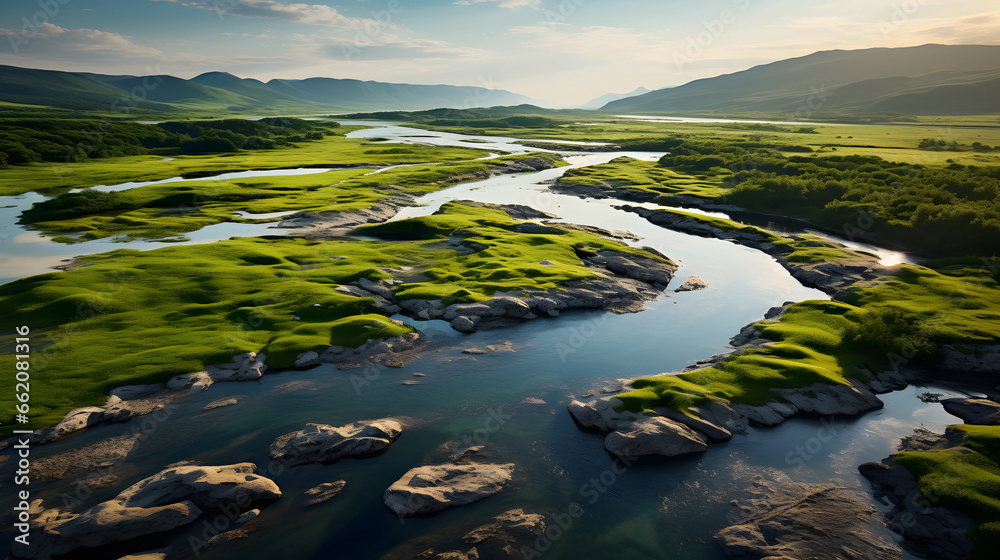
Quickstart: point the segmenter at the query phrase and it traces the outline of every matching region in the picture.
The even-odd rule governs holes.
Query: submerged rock
[[[307,498],[304,504],[305,507],[321,504],[331,499],[340,494],[346,485],[346,481],[339,480],[334,482],[321,484],[307,490],[304,494]]]
[[[546,531],[545,519],[543,515],[535,513],[527,513],[521,508],[515,508],[504,512],[494,517],[490,522],[475,529],[466,534],[462,540],[469,544],[478,544],[487,543],[499,545],[508,556],[517,556],[521,546],[535,539]]]
[[[407,472],[384,492],[383,499],[385,505],[401,518],[432,513],[447,508],[469,504],[499,493],[511,479],[514,467],[513,463],[499,464],[477,463],[429,465],[414,468]]]
[[[860,494],[831,484],[800,485],[791,484],[776,489],[768,487],[769,495],[757,500],[744,514],[746,518],[741,522],[720,531],[716,536],[727,555],[748,558],[831,560],[903,560],[903,552],[889,537],[890,533],[880,522],[880,511]]]
[[[270,457],[275,461],[286,466],[296,466],[314,463],[328,464],[344,458],[369,456],[384,450],[401,434],[402,428],[398,421],[388,419],[358,422],[340,427],[310,423],[302,430],[290,433],[276,439],[270,448]]]

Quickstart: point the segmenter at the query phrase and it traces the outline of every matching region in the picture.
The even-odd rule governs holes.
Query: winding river
[[[726,525],[731,505],[756,476],[805,482],[841,481],[845,486],[868,492],[855,466],[893,453],[897,440],[919,426],[938,431],[955,420],[938,405],[915,398],[928,388],[915,387],[883,396],[887,408],[857,418],[837,420],[834,438],[819,442],[820,421],[794,418],[773,429],[753,429],[698,456],[644,461],[616,473],[598,435],[579,431],[566,411],[568,401],[611,380],[675,370],[728,348],[728,339],[745,324],[761,318],[768,308],[789,301],[826,298],[821,292],[803,287],[767,255],[724,241],[695,237],[657,227],[635,215],[614,209],[614,201],[594,201],[550,192],[544,184],[565,172],[562,168],[459,185],[421,197],[424,206],[404,209],[396,219],[433,212],[441,203],[458,199],[530,205],[569,222],[629,232],[642,238],[632,244],[656,248],[682,265],[670,290],[694,274],[708,282],[710,289],[676,294],[669,290],[638,314],[574,312],[498,330],[460,336],[438,322],[413,323],[452,347],[424,355],[403,368],[341,371],[330,365],[269,375],[254,383],[217,383],[209,391],[183,399],[165,422],[150,424],[129,462],[115,469],[121,482],[87,496],[87,504],[111,498],[125,486],[180,460],[222,465],[250,460],[266,471],[268,446],[275,438],[311,422],[340,425],[363,419],[405,415],[413,424],[384,456],[275,474],[284,495],[249,526],[251,536],[201,554],[201,558],[377,559],[395,551],[397,558],[413,558],[425,549],[468,550],[459,537],[511,507],[558,517],[577,503],[585,510],[532,557],[559,559],[586,558],[716,560],[724,557],[711,536]],[[502,459],[516,464],[514,482],[495,497],[428,517],[400,521],[381,503],[382,491],[441,444],[454,440],[483,443]],[[3,269],[24,277],[44,270],[57,258],[124,247],[152,249],[163,245],[154,242],[55,244],[4,219]],[[456,143],[470,138],[392,126],[351,133],[413,142]],[[102,426],[32,451],[43,457],[126,432],[133,424]],[[265,225],[219,224],[188,235],[194,243],[274,231]],[[325,505],[304,509],[298,496],[309,487],[341,479],[348,481],[343,493]],[[141,543],[146,550],[171,545],[183,558],[195,558],[187,537],[203,530],[200,520],[195,527]],[[616,152],[569,156],[572,166],[594,165],[624,155],[648,159],[661,154]],[[477,137],[487,143],[468,144],[493,151],[529,151],[505,138]],[[33,488],[33,497],[78,492],[75,480]],[[515,351],[472,356],[461,350],[510,341]],[[238,404],[204,412],[207,402],[242,394]],[[23,208],[39,194],[0,200]],[[934,387],[939,394],[961,394],[956,388]],[[808,458],[796,454],[796,448],[809,449]]]

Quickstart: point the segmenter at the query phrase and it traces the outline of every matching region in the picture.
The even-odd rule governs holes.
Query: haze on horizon
[[[993,0],[843,0],[836,2],[801,3],[790,0],[719,0],[701,3],[654,0],[348,0],[342,3],[282,0],[18,0],[0,4],[0,33],[9,39],[0,43],[0,64],[38,68],[118,74],[169,74],[188,79],[206,71],[223,71],[257,79],[327,77],[414,83],[441,83],[505,89],[548,101],[574,106],[609,92],[625,93],[643,85],[653,90],[821,50],[912,46],[929,43],[958,44],[1000,44],[1000,9]]]

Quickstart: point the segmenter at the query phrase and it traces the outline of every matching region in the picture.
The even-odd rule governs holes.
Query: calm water
[[[802,287],[769,256],[724,241],[698,238],[656,227],[635,215],[613,209],[613,201],[589,201],[549,192],[537,182],[557,177],[561,169],[527,175],[505,176],[435,192],[421,199],[427,206],[404,210],[404,217],[428,213],[447,200],[462,199],[527,204],[571,222],[631,232],[643,238],[632,244],[653,246],[682,265],[671,289],[693,274],[709,282],[710,289],[679,294],[666,293],[640,314],[618,315],[600,312],[573,312],[501,330],[465,335],[439,330],[443,323],[414,323],[453,347],[425,355],[403,368],[346,371],[323,365],[306,372],[282,372],[251,383],[215,384],[209,391],[183,400],[164,423],[151,425],[129,461],[116,469],[122,481],[87,498],[88,505],[110,498],[126,486],[179,460],[221,465],[250,460],[268,471],[267,449],[274,438],[311,422],[339,425],[363,419],[405,415],[412,425],[384,456],[272,474],[285,495],[248,526],[253,536],[201,554],[200,558],[243,560],[251,558],[377,559],[393,551],[407,559],[428,548],[468,550],[456,540],[494,515],[516,506],[551,516],[566,512],[576,502],[586,511],[541,556],[554,559],[588,558],[718,560],[723,558],[711,535],[725,525],[730,500],[739,499],[752,476],[787,477],[803,483],[836,479],[850,487],[865,490],[855,466],[890,454],[899,438],[921,425],[936,431],[955,421],[937,404],[924,404],[914,396],[923,389],[912,388],[885,396],[886,410],[837,421],[839,432],[803,464],[788,464],[788,454],[817,436],[821,423],[808,419],[791,420],[776,428],[751,431],[696,457],[645,460],[614,476],[600,436],[579,431],[564,408],[571,398],[612,379],[668,372],[726,349],[729,337],[783,301],[825,298],[820,292]],[[464,439],[485,443],[500,459],[516,463],[515,481],[497,496],[429,517],[400,522],[381,502],[383,490],[445,442]],[[134,423],[96,428],[72,438],[34,449],[33,457],[45,456],[126,432]],[[186,543],[205,529],[199,520],[192,528],[137,544],[117,555],[170,545],[184,558],[196,557]],[[302,509],[300,493],[318,483],[346,479],[346,490],[328,504]],[[62,492],[76,493],[77,480],[33,487],[33,496],[58,500]],[[509,341],[517,352],[467,356],[460,349]],[[594,164],[625,154],[593,154],[569,158],[574,166]],[[203,412],[204,404],[231,395],[244,395],[237,405]],[[497,414],[507,418],[497,431],[487,433],[488,419]],[[604,475],[603,493],[583,485]],[[524,404],[526,397],[542,399],[546,404]],[[420,380],[420,386],[401,386],[403,380]],[[34,242],[40,248],[55,244]]]

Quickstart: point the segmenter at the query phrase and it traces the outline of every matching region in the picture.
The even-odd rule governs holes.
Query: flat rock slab
[[[527,513],[521,508],[506,511],[494,517],[491,522],[476,528],[463,537],[463,542],[471,544],[492,543],[499,544],[507,555],[514,557],[519,555],[520,545],[533,540],[544,533],[546,529],[545,519],[543,515],[535,513]]]
[[[388,488],[383,495],[384,504],[400,517],[407,517],[432,513],[447,508],[470,504],[500,492],[511,479],[514,467],[514,463],[500,464],[473,463],[460,465],[450,464],[421,466],[410,470]]]
[[[969,399],[954,398],[950,399],[945,399],[940,401],[946,411],[962,419],[966,424],[977,425],[1000,425],[1000,403],[995,402],[987,399]]]
[[[879,523],[880,512],[871,502],[855,492],[829,484],[807,485],[792,485],[778,489],[771,495],[755,503],[746,513],[747,518],[742,522],[722,530],[716,536],[727,555],[745,558],[782,558],[820,560],[903,560],[903,554],[898,545],[890,539],[888,530]]]
[[[605,439],[605,447],[607,451],[620,457],[631,458],[650,455],[673,456],[706,451],[707,447],[706,438],[684,425],[663,417],[655,417],[641,420],[628,427],[621,428],[608,434]]]
[[[340,427],[318,424],[307,424],[303,430],[286,434],[276,439],[270,448],[270,457],[284,466],[296,466],[314,463],[329,464],[344,458],[369,456],[385,450],[403,432],[399,422],[389,419],[357,422]]]

